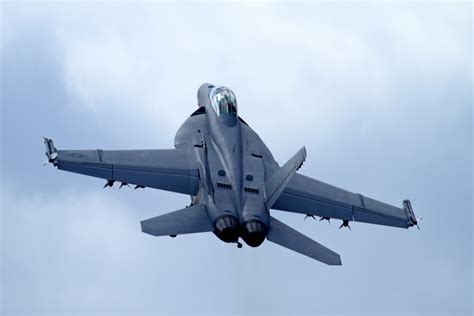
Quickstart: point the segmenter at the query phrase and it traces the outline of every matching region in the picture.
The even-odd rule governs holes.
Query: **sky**
[[[468,2],[449,3],[411,2],[366,3],[362,2],[274,3],[90,3],[0,3],[1,12],[1,196],[1,234],[0,315],[188,315],[192,314],[237,315],[472,315],[473,294],[473,209],[472,4]],[[281,164],[305,144],[308,156],[300,172],[331,184],[401,207],[404,198],[411,198],[416,216],[423,216],[420,229],[400,229],[353,222],[350,230],[338,230],[339,222],[303,221],[303,216],[272,210],[272,215],[342,255],[343,267],[327,266],[268,242],[255,249],[223,243],[210,233],[160,239],[141,233],[139,221],[189,205],[188,196],[155,190],[102,189],[103,180],[58,171],[42,164],[45,159],[42,136],[51,137],[59,149],[125,149],[172,148],[175,131],[197,107],[196,90],[204,81],[230,86],[237,95],[240,116],[259,134]]]

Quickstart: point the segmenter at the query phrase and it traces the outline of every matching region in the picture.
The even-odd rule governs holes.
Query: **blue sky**
[[[363,314],[471,315],[472,309],[473,262],[472,257],[472,3],[419,3],[261,3],[135,4],[105,3],[43,4],[2,2],[1,7],[1,294],[0,310],[4,315],[73,314],[256,314],[346,315]],[[65,173],[40,165],[45,160],[42,135],[53,138],[58,149],[172,148],[175,130],[196,107],[196,90],[203,81],[229,85],[238,96],[240,115],[258,132],[280,163],[285,161],[304,144],[309,156],[300,172],[346,189],[399,206],[404,198],[412,199],[416,215],[424,217],[421,232],[354,223],[351,231],[336,229],[339,225],[304,221],[302,216],[274,211],[273,215],[342,255],[343,267],[329,267],[267,242],[255,249],[222,243],[210,233],[176,238],[155,238],[141,233],[138,221],[188,205],[190,197],[152,190],[103,190],[101,180]]]

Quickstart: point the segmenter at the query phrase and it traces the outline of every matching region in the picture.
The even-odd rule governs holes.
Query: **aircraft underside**
[[[250,247],[257,247],[267,240],[329,265],[342,265],[338,254],[295,230],[270,215],[272,209],[302,214],[311,217],[318,216],[322,219],[339,219],[342,223],[340,227],[348,227],[352,221],[407,228],[418,224],[409,200],[405,200],[400,208],[354,193],[338,188],[303,175],[297,172],[307,157],[304,146],[281,167],[277,164],[271,153],[255,132],[237,114],[237,105],[234,93],[228,88],[204,83],[198,91],[198,109],[185,121],[176,134],[174,149],[128,150],[57,150],[52,140],[44,138],[48,160],[58,169],[99,178],[106,179],[105,187],[111,187],[117,182],[123,185],[134,184],[136,189],[145,187],[170,191],[190,195],[192,199],[192,205],[179,210],[142,221],[141,226],[143,232],[155,236],[173,236],[193,233],[212,232],[224,242],[235,243],[241,248],[240,238]]]

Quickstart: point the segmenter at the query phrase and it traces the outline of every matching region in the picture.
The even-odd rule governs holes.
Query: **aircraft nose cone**
[[[237,219],[234,216],[227,215],[220,217],[215,221],[214,228],[214,232],[216,236],[220,239],[225,242],[237,242],[238,238],[238,227],[239,227]]]
[[[268,230],[266,225],[260,221],[256,220],[251,220],[246,222],[243,228],[242,238],[246,244],[252,247],[257,247],[262,244],[266,237]]]

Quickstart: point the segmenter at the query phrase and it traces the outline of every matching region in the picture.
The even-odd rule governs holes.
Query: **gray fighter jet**
[[[105,179],[105,187],[112,187],[116,181],[122,185],[134,184],[136,189],[147,187],[191,195],[191,205],[179,210],[142,221],[141,226],[142,231],[154,236],[175,236],[183,234],[212,232],[221,240],[241,247],[240,238],[250,247],[258,247],[265,239],[329,265],[341,265],[341,256],[271,216],[271,209],[303,214],[310,217],[319,216],[321,220],[338,219],[343,221],[340,227],[349,227],[349,222],[354,221],[405,228],[418,224],[409,200],[404,200],[402,208],[389,205],[356,193],[352,193],[297,173],[306,158],[306,151],[303,146],[283,167],[277,163],[269,150],[259,137],[237,113],[237,103],[235,95],[229,88],[205,83],[200,86],[197,95],[198,109],[187,118],[175,135],[175,149],[129,150],[57,150],[52,140],[45,138],[46,154],[50,163],[62,170]]]

